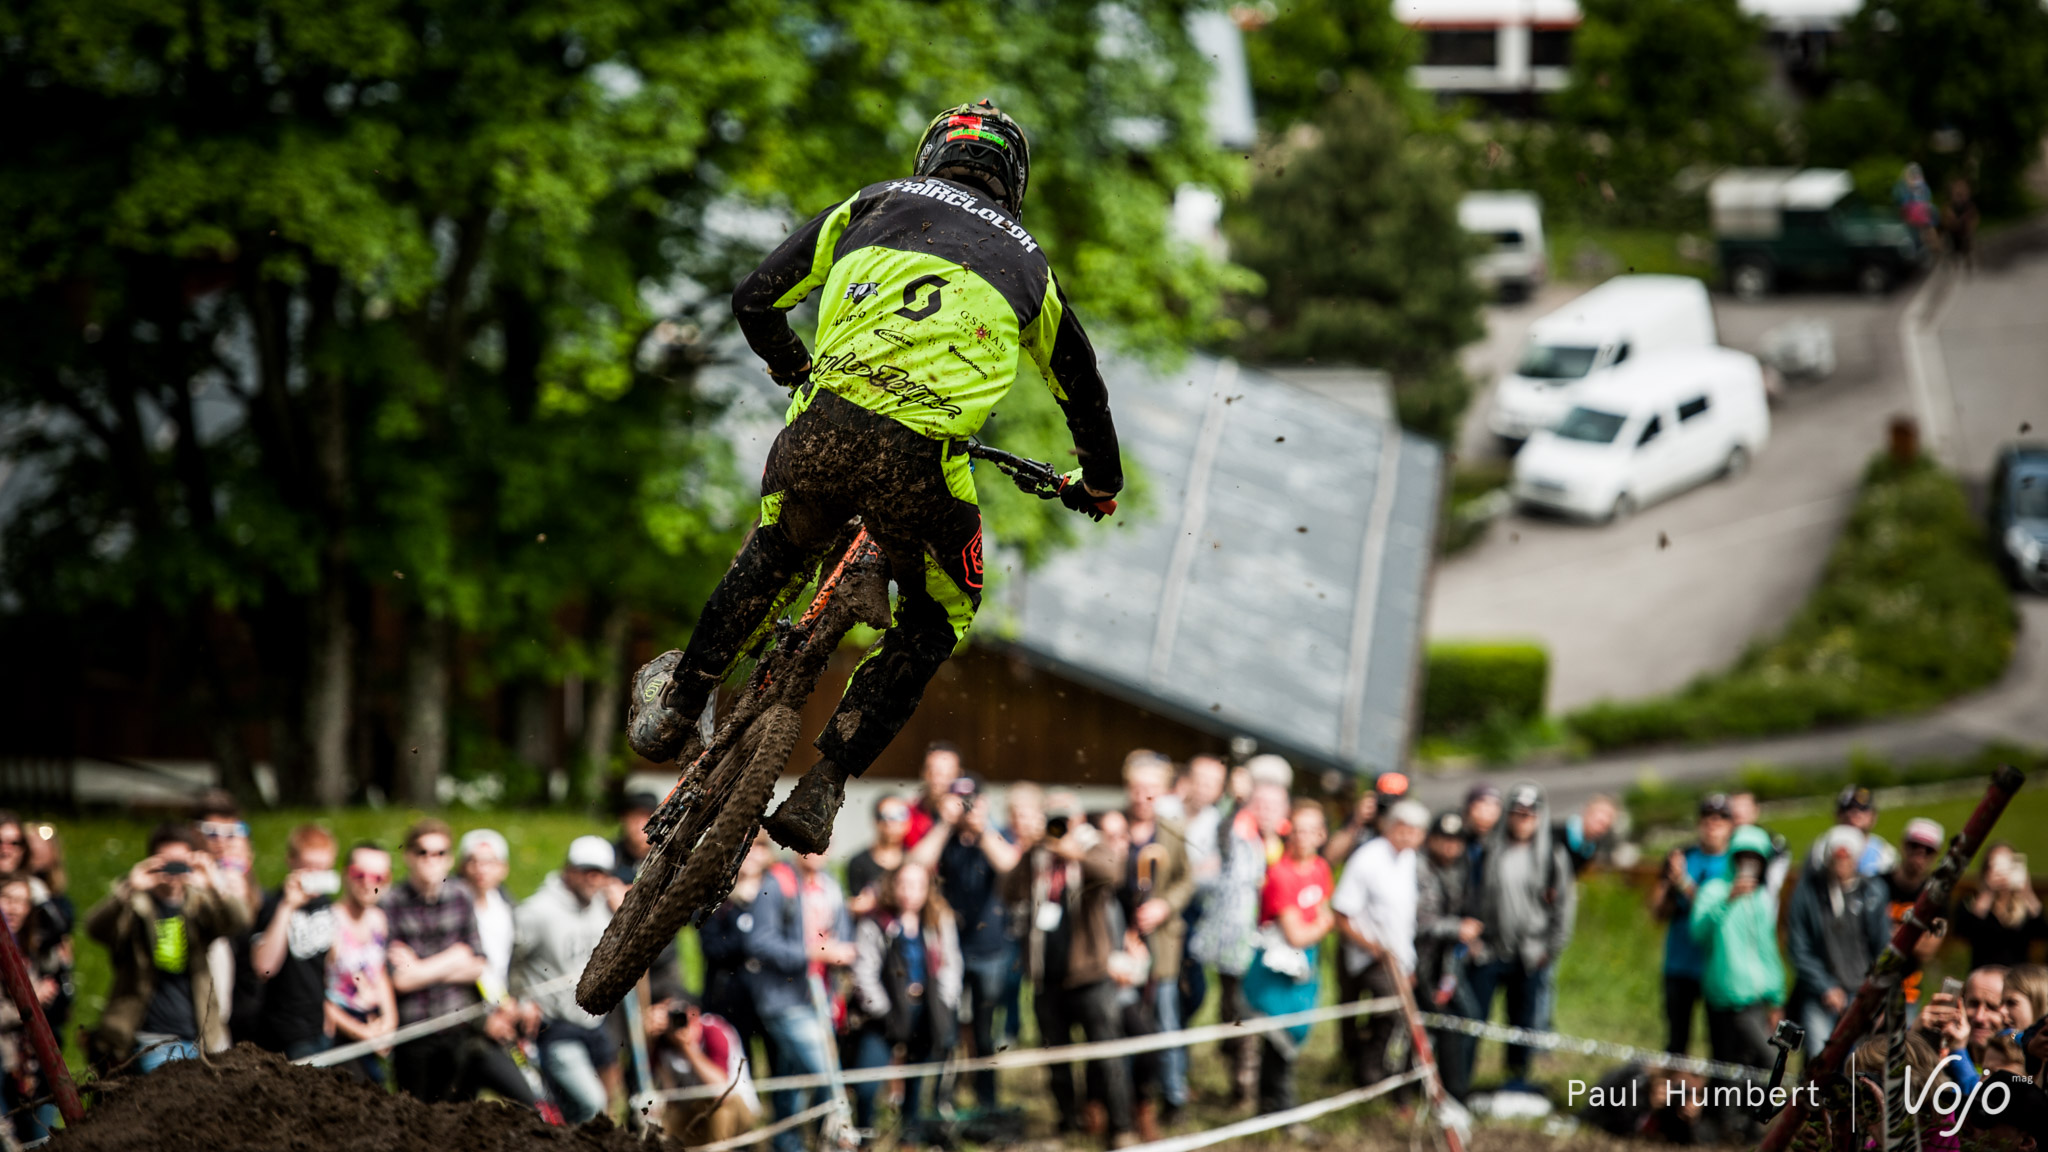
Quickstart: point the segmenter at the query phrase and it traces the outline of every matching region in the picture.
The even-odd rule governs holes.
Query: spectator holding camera
[[[1774,1056],[1770,1043],[1775,1012],[1784,999],[1785,975],[1777,944],[1777,896],[1763,881],[1773,848],[1768,833],[1752,825],[1737,829],[1730,839],[1731,875],[1702,884],[1692,902],[1687,930],[1703,955],[1702,993],[1706,1002],[1713,1058],[1731,1063],[1769,1068]]]
[[[762,1109],[748,1066],[745,1042],[738,1030],[720,1016],[702,1010],[699,1001],[685,992],[651,1006],[646,1027],[654,1044],[660,1088],[708,1086],[721,1092],[719,1096],[667,1103],[661,1122],[664,1132],[676,1146],[723,1142],[752,1129]]]
[[[1671,852],[1650,901],[1654,916],[1668,925],[1663,952],[1662,982],[1667,1029],[1667,1051],[1681,1054],[1689,1051],[1696,1011],[1700,1001],[1704,956],[1691,937],[1689,923],[1693,901],[1700,886],[1728,875],[1728,845],[1735,829],[1726,794],[1710,793],[1700,798],[1697,811],[1697,839],[1692,845]]]
[[[138,1054],[138,1067],[147,1074],[171,1060],[196,1058],[200,1051],[227,1047],[227,1025],[206,959],[211,942],[248,930],[249,916],[244,902],[223,896],[216,886],[216,870],[199,837],[187,826],[169,823],[158,827],[148,839],[147,854],[85,918],[86,933],[109,950],[114,981],[93,1042],[95,1060],[109,1066]]]
[[[2034,942],[2048,938],[2048,917],[2044,917],[2042,904],[2033,890],[2026,857],[2014,851],[2010,844],[2000,841],[1985,847],[1978,890],[1967,899],[1959,900],[1951,918],[1956,935],[1970,944],[1972,967],[1979,968],[1991,965],[2009,966],[2028,963]]]
[[[332,1043],[326,1013],[328,952],[335,938],[336,915],[333,897],[341,889],[341,877],[335,870],[338,849],[333,834],[315,823],[294,827],[287,841],[288,873],[281,887],[265,895],[257,915],[249,951],[251,971],[258,988],[257,1006],[250,1018],[234,1020],[238,1033],[293,1060],[326,1050]]]
[[[1019,864],[1019,852],[989,820],[989,803],[977,777],[957,774],[939,801],[937,821],[909,852],[907,862],[919,866],[927,877],[938,876],[937,889],[957,929],[959,954],[965,966],[964,987],[971,1011],[971,1032],[975,1056],[994,1054],[995,1020],[1015,955],[1001,893],[1001,878]],[[973,1075],[976,1098],[983,1109],[996,1107],[996,1073],[985,1069]]]
[[[1116,894],[1125,863],[1115,844],[1082,819],[1071,793],[1048,796],[1047,831],[1025,866],[1011,873],[1012,889],[1030,908],[1024,958],[1034,991],[1034,1007],[1042,1044],[1048,1048],[1069,1045],[1078,1026],[1090,1042],[1122,1038],[1120,987],[1112,975],[1111,956],[1124,949],[1124,931]],[[1130,1062],[1115,1059],[1098,1062],[1109,1137],[1113,1144],[1134,1141],[1135,1109]],[[1086,1130],[1071,1065],[1050,1065],[1048,1076],[1063,1136]]]

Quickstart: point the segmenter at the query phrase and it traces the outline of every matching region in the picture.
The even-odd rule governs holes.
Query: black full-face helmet
[[[1010,117],[986,99],[974,103],[957,106],[941,113],[928,125],[918,146],[914,168],[914,175],[947,177],[950,170],[963,170],[979,177],[1013,217],[1019,217],[1029,176],[1029,145],[1022,128]]]

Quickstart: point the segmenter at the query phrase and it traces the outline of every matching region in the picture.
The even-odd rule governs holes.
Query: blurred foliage
[[[1703,677],[1673,695],[1647,700],[1597,703],[1569,714],[1567,724],[1593,747],[1602,750],[1663,741],[1699,742],[1788,732],[1925,709],[1998,679],[2011,655],[2017,621],[2004,580],[1955,479],[1925,460],[1901,467],[1882,455],[1868,467],[1856,507],[1833,549],[1820,583],[1777,639],[1754,647],[1729,671]]]
[[[1551,272],[1557,280],[1599,281],[1616,274],[1648,274],[1681,275],[1712,282],[1716,276],[1715,255],[1711,231],[1703,226],[1691,231],[1662,228],[1588,227],[1568,224],[1547,233]]]
[[[1503,458],[1473,462],[1460,459],[1452,473],[1449,491],[1441,506],[1437,548],[1440,559],[1457,555],[1482,540],[1493,523],[1513,507],[1506,489],[1511,473],[1511,463]]]
[[[1395,18],[1390,0],[1287,0],[1274,6],[1272,17],[1255,24],[1245,37],[1246,54],[1258,116],[1276,134],[1297,123],[1317,121],[1326,102],[1355,74],[1369,77],[1386,93],[1421,113],[1427,100],[1407,87],[1407,69],[1420,60],[1420,36]]]
[[[1862,6],[1848,22],[1832,64],[1843,80],[1804,117],[1811,162],[1846,167],[1876,163],[1894,180],[1906,159],[1921,162],[1941,197],[1951,176],[1969,178],[1985,211],[2007,213],[2025,207],[2022,173],[2039,158],[2041,138],[2048,129],[2048,10],[2033,0],[1875,0]]]
[[[1766,103],[1762,24],[1730,0],[1587,0],[1573,42],[1569,83],[1548,101],[1548,119],[1473,118],[1465,129],[1479,143],[1469,178],[1478,186],[1533,190],[1543,199],[1547,224],[1666,229],[1701,228],[1705,221],[1703,175],[1720,165],[1785,163],[1788,143],[1776,129],[1782,115]]]
[[[1267,293],[1251,313],[1240,347],[1251,358],[1349,362],[1385,369],[1392,377],[1401,423],[1447,443],[1453,439],[1472,387],[1456,363],[1456,351],[1483,333],[1479,312],[1483,296],[1466,268],[1476,244],[1457,224],[1459,194],[1455,140],[1443,134],[1414,132],[1400,107],[1363,75],[1354,77],[1324,104],[1315,122],[1299,124],[1261,148],[1245,208],[1228,222],[1235,257],[1265,278]]]
[[[1028,217],[1081,315],[1105,335],[1148,356],[1232,334],[1221,298],[1252,283],[1245,273],[1168,237],[1167,205],[1182,182],[1232,186],[1202,122],[1208,67],[1186,37],[1184,3],[982,5],[921,1],[452,3],[447,0],[253,0],[195,8],[169,0],[77,4],[32,0],[0,14],[0,80],[14,124],[0,207],[0,447],[35,481],[6,526],[0,604],[16,618],[124,613],[189,658],[190,705],[210,721],[219,758],[248,795],[249,731],[266,732],[288,796],[334,798],[390,776],[414,708],[439,669],[466,713],[437,730],[486,761],[519,724],[500,696],[621,675],[626,618],[665,647],[691,619],[753,513],[693,378],[727,322],[724,293],[789,215],[805,215],[902,170],[934,109],[989,94],[1033,130],[1036,162]],[[994,535],[1055,541],[1044,509],[996,500]],[[1026,415],[1012,425],[1045,455],[1054,438]]]
[[[1843,787],[1852,783],[1875,789],[1939,784],[1962,780],[1988,781],[1995,768],[2009,764],[2029,773],[2048,770],[2048,755],[2008,746],[1992,745],[1967,758],[1929,760],[1900,765],[1870,754],[1853,754],[1847,764],[1828,771],[1763,764],[1747,765],[1731,779],[1678,787],[1652,777],[1632,785],[1625,798],[1636,832],[1655,827],[1690,828],[1696,819],[1698,798],[1709,792],[1749,791],[1761,802],[1803,798],[1831,798]]]
[[[1428,645],[1422,703],[1422,731],[1431,735],[1453,734],[1495,721],[1525,723],[1541,717],[1545,707],[1549,670],[1547,650],[1537,642],[1456,642],[1438,641]]]

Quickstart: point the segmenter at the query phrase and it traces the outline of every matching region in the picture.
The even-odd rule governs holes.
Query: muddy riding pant
[[[773,444],[763,473],[761,521],[714,592],[686,649],[677,673],[723,677],[774,616],[789,605],[815,575],[850,518],[859,516],[884,553],[896,591],[892,624],[857,667],[834,714],[814,744],[822,754],[851,775],[862,774],[913,714],[931,677],[966,635],[979,604],[982,584],[981,522],[965,454],[812,384],[811,395]]]

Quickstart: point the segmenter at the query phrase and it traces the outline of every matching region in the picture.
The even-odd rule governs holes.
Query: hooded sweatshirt
[[[1858,875],[1846,886],[1838,885],[1826,860],[1807,868],[1790,901],[1787,945],[1794,971],[1794,998],[1818,999],[1834,988],[1854,993],[1886,943],[1890,931],[1887,890],[1879,879]],[[1830,835],[1845,842],[1851,837],[1830,831]],[[1859,842],[1850,850],[1861,851]]]
[[[1776,1005],[1784,1002],[1785,970],[1777,948],[1777,895],[1762,883],[1745,897],[1732,897],[1733,877],[1743,854],[1755,854],[1760,866],[1771,858],[1772,846],[1768,833],[1751,825],[1737,829],[1730,844],[1731,877],[1714,879],[1701,886],[1694,902],[1688,926],[1693,939],[1707,955],[1702,981],[1704,995],[1710,1010],[1733,1011],[1761,1003]]]
[[[515,915],[515,937],[510,974],[511,989],[515,994],[530,995],[529,989],[552,979],[582,971],[612,918],[610,907],[601,894],[584,903],[570,890],[558,873],[549,873],[540,889],[518,906]],[[603,1018],[584,1012],[575,1002],[572,986],[533,996],[546,1017],[585,1028],[595,1027]]]
[[[1553,840],[1546,803],[1539,803],[1534,834],[1528,842],[1515,842],[1508,835],[1509,818],[1503,817],[1489,833],[1481,863],[1476,915],[1485,925],[1482,943],[1491,960],[1514,960],[1531,969],[1556,961],[1570,940],[1575,919],[1576,891],[1574,872],[1567,851]]]

